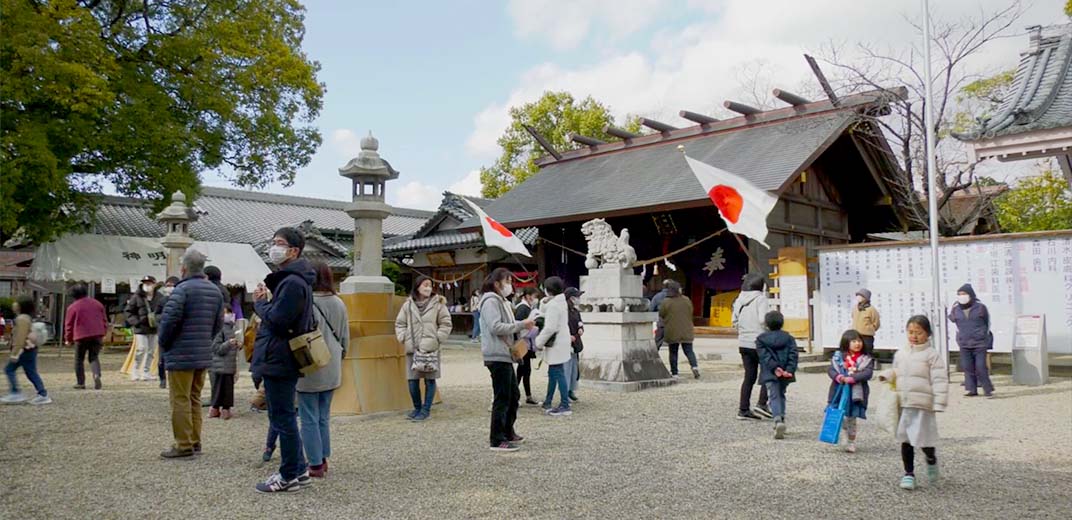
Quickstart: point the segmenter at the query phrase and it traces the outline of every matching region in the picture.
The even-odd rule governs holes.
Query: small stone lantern
[[[339,174],[350,179],[352,183],[352,202],[345,211],[355,220],[353,265],[350,276],[341,283],[341,292],[345,294],[366,293],[394,293],[394,284],[382,274],[383,221],[390,215],[390,208],[385,202],[385,181],[397,179],[399,174],[378,153],[379,141],[370,134],[360,141],[361,152],[338,170]]]
[[[156,216],[156,220],[164,224],[166,233],[161,240],[161,244],[165,249],[167,256],[166,276],[180,276],[181,270],[181,258],[185,253],[186,249],[192,245],[194,241],[190,235],[190,227],[197,219],[196,213],[186,206],[186,196],[181,192],[175,192],[172,196],[172,203]]]

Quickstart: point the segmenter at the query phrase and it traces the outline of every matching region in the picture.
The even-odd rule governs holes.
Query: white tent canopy
[[[166,253],[159,240],[154,238],[85,234],[69,234],[56,241],[37,246],[29,276],[31,280],[46,281],[101,282],[108,277],[118,283],[131,283],[133,287],[144,275],[151,275],[162,281],[166,276]],[[222,272],[222,283],[229,286],[252,286],[261,281],[271,272],[249,243],[195,242],[190,248],[204,253],[208,259],[207,265],[217,266]]]

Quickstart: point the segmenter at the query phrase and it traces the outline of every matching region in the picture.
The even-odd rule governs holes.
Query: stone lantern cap
[[[170,221],[182,221],[193,222],[198,219],[196,212],[185,204],[186,198],[182,191],[177,191],[172,196],[172,203],[157,215],[156,219],[163,222]]]
[[[378,152],[379,143],[371,132],[360,141],[361,150],[357,157],[353,158],[343,167],[338,170],[341,175],[352,179],[360,177],[376,177],[393,180],[398,178],[399,172],[393,169],[387,161],[381,158]]]

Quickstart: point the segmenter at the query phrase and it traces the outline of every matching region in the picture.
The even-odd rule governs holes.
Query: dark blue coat
[[[166,370],[193,370],[210,368],[212,363],[212,347],[214,339],[221,329],[224,303],[218,288],[202,275],[197,275],[181,280],[165,303],[158,329],[158,341],[164,357]]]
[[[798,363],[798,354],[795,339],[789,334],[782,330],[764,332],[757,337],[756,344],[760,359],[760,383],[774,382],[776,381],[795,382],[795,375]],[[786,379],[778,378],[775,374],[775,369],[779,367],[786,371],[794,374],[794,378]]]
[[[255,311],[261,321],[256,336],[251,364],[251,370],[254,377],[298,378],[302,375],[289,347],[289,340],[315,328],[312,310],[312,285],[316,279],[316,274],[310,263],[300,257],[265,277],[265,285],[273,294],[271,302],[263,299],[255,301]]]
[[[979,302],[971,285],[967,283],[958,290],[967,293],[971,298],[967,306],[963,306],[958,303],[953,305],[947,318],[957,326],[957,333],[956,337],[958,346],[962,349],[977,348],[992,349],[993,345],[991,340],[989,311],[985,305]]]

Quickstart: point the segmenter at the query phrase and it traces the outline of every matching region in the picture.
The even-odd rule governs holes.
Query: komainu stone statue
[[[589,269],[596,269],[611,265],[623,268],[630,268],[637,258],[634,248],[629,245],[629,234],[628,229],[623,229],[620,236],[615,234],[611,226],[602,219],[594,219],[583,224],[581,230],[588,244],[585,266]]]

